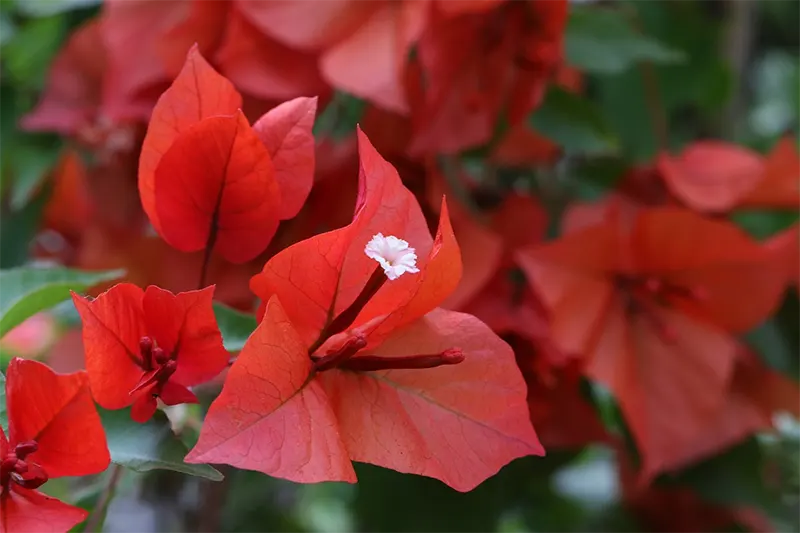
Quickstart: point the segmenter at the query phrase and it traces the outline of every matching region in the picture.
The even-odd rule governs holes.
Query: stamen
[[[343,363],[339,365],[340,368],[360,372],[394,369],[422,369],[433,368],[445,365],[452,365],[460,363],[464,361],[465,357],[461,349],[455,348],[451,348],[438,354],[426,355],[418,355],[395,357],[371,356],[362,356],[350,358]]]
[[[154,345],[153,340],[149,337],[145,336],[140,339],[139,347],[140,345],[140,352],[142,360],[142,368],[147,371],[148,370],[152,370],[154,366],[153,363],[152,353]]]
[[[380,289],[387,280],[380,266],[373,271],[363,290],[356,298],[350,306],[343,311],[328,324],[321,332],[319,337],[311,346],[308,351],[309,355],[313,354],[326,340],[335,335],[344,331],[351,326],[361,311],[369,301]]]
[[[337,349],[329,351],[326,355],[318,359],[313,364],[314,371],[321,372],[336,367],[340,365],[352,357],[367,345],[367,339],[365,335],[359,333],[350,337]]]
[[[160,365],[164,365],[170,360],[170,356],[160,347],[153,348],[153,357],[156,363]]]
[[[15,446],[15,454],[19,459],[23,459],[29,455],[38,451],[38,443],[34,441],[27,441],[20,443]]]

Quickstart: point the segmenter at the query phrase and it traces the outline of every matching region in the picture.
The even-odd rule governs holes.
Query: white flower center
[[[392,235],[384,237],[382,233],[378,233],[368,242],[365,248],[365,254],[372,259],[376,260],[382,267],[388,279],[394,280],[406,272],[413,273],[418,273],[420,269],[416,268],[417,257],[414,248],[409,247],[409,243]]]

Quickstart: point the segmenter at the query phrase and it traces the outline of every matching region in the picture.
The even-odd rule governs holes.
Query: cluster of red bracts
[[[8,420],[8,436],[0,426],[0,533],[36,531],[66,531],[85,519],[88,514],[85,510],[68,505],[36,490],[52,478],[97,474],[106,469],[110,462],[105,434],[90,394],[86,372],[82,371],[70,374],[56,374],[44,364],[35,361],[13,358],[7,370],[6,393]]]
[[[329,480],[355,481],[352,460],[438,478],[459,490],[470,490],[517,456],[544,453],[531,424],[525,398],[525,384],[508,345],[475,317],[437,308],[461,281],[461,258],[443,201],[438,232],[433,239],[419,203],[394,170],[359,130],[359,197],[351,224],[299,242],[275,254],[251,280],[251,290],[264,302],[257,315],[259,325],[229,369],[220,395],[212,402],[198,441],[186,462],[224,463],[302,482]],[[170,243],[185,252],[203,247],[206,260],[216,253],[237,262],[258,254],[273,235],[279,218],[291,217],[303,203],[312,182],[313,165],[298,164],[298,158],[313,157],[313,102],[305,98],[276,108],[251,127],[236,108],[241,96],[193,48],[180,75],[156,104],[142,152],[139,181],[143,204],[156,230]],[[133,420],[147,422],[159,405],[198,402],[190,388],[212,380],[230,365],[212,307],[214,286],[203,287],[207,271],[203,265],[199,290],[173,293],[151,285],[145,291],[131,283],[119,283],[95,298],[72,296],[82,320],[86,367],[94,399],[107,410],[130,407]],[[184,201],[190,174],[205,186],[190,202]],[[452,452],[445,458],[435,452],[444,445]]]

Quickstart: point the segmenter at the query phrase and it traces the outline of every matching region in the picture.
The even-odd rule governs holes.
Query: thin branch
[[[742,126],[742,116],[746,110],[747,97],[746,74],[751,55],[757,23],[756,3],[751,0],[730,0],[726,3],[725,28],[721,44],[721,54],[725,59],[733,75],[732,93],[728,102],[719,119],[718,134],[723,137],[735,138]]]
[[[115,494],[118,485],[124,472],[123,467],[117,464],[112,464],[108,481],[90,517],[84,530],[87,533],[95,533],[101,531],[106,517],[107,509]]]

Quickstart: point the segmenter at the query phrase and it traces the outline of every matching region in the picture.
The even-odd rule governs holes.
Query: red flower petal
[[[641,476],[647,481],[660,472],[684,466],[688,460],[683,451],[684,445],[694,441],[719,414],[725,404],[726,392],[732,376],[737,347],[735,341],[722,331],[702,324],[670,310],[652,310],[654,318],[670,329],[676,339],[668,343],[644,316],[626,314],[618,299],[603,321],[600,338],[590,356],[588,375],[608,387],[618,401],[642,456]]]
[[[471,316],[438,309],[391,336],[373,353],[382,356],[397,356],[438,353],[454,347],[460,348],[465,356],[464,361],[455,365],[423,370],[398,370],[358,373],[335,370],[322,373],[320,377],[338,419],[343,439],[351,458],[404,472],[433,477],[460,491],[469,491],[516,457],[545,454],[529,421],[525,385],[510,348],[478,320]]]
[[[800,156],[798,152],[796,139],[786,138],[781,139],[766,158],[764,175],[753,190],[742,200],[742,206],[753,207],[798,209],[800,205]]]
[[[277,298],[273,297],[267,304],[263,320],[251,336],[230,370],[222,391],[212,404],[205,419],[198,442],[186,457],[188,463],[223,463],[299,482],[338,481],[356,482],[355,474],[338,431],[337,423],[324,391],[315,380],[309,381],[311,364],[306,345],[297,334]]]
[[[24,129],[36,131],[54,131],[66,136],[74,135],[80,128],[91,123],[101,105],[101,93],[103,73],[106,65],[105,49],[98,20],[92,20],[83,25],[72,34],[53,62],[47,77],[47,83],[43,96],[33,111],[22,118],[21,125]]]
[[[412,45],[420,37],[429,7],[427,1],[385,2],[352,33],[325,51],[320,60],[320,67],[326,80],[335,87],[369,101],[387,110],[404,114],[408,112],[402,76],[408,53]]]
[[[254,293],[266,302],[272,295],[277,295],[306,346],[310,346],[316,339],[331,313],[335,316],[353,302],[378,264],[364,254],[364,247],[375,234],[393,235],[409,242],[420,258],[427,257],[433,244],[426,222],[415,197],[403,185],[396,170],[377,153],[363,133],[359,131],[359,154],[360,158],[359,195],[353,222],[346,227],[302,241],[281,251],[268,261],[262,272],[252,278],[250,286]],[[407,296],[416,284],[415,275],[409,274],[384,285],[378,296],[383,292]],[[422,272],[425,263],[421,260],[417,266]]]
[[[317,64],[318,58],[316,54],[299,50],[285,45],[261,33],[240,11],[261,6],[274,6],[274,2],[266,4],[247,0],[231,11],[223,40],[214,58],[222,73],[244,92],[260,98],[283,100],[306,94],[315,94],[324,97],[330,93],[330,88],[322,78]]]
[[[40,533],[61,533],[68,531],[88,517],[88,511],[64,503],[34,490],[30,490],[15,486],[11,491],[0,496],[0,533],[17,533],[21,532]]]
[[[170,292],[151,285],[145,291],[142,304],[149,333],[168,354],[177,349],[176,359],[178,363],[176,372],[171,379],[184,386],[196,385],[210,380],[220,373],[228,364],[229,356],[223,345],[221,336],[212,307],[214,291],[213,286],[197,291],[189,291],[174,295]]]
[[[371,329],[369,336],[371,345],[377,344],[393,331],[424,316],[442,303],[456,288],[461,278],[462,269],[460,251],[451,226],[446,203],[443,198],[438,231],[430,253],[419,273],[411,278],[415,283],[406,285],[408,288],[401,292],[402,285],[398,284],[390,290],[381,290],[370,301],[356,319],[355,324],[364,324],[388,312],[389,314]]]
[[[688,206],[695,210],[703,212],[723,212],[731,209],[753,190],[764,173],[764,163],[759,155],[743,147],[716,141],[699,141],[686,148],[680,156],[674,157],[667,154],[659,155],[657,163],[658,169],[671,192]]]
[[[133,398],[129,393],[137,384],[142,374],[142,369],[134,362],[141,359],[139,343],[141,338],[147,334],[147,330],[142,307],[143,290],[127,282],[116,285],[92,301],[73,293],[73,301],[83,321],[83,340],[85,349],[86,367],[93,396],[100,405],[107,409],[118,409],[131,405]]]
[[[731,223],[724,221],[709,220],[687,210],[670,208],[644,210],[636,223],[633,237],[640,269],[645,273],[658,275],[668,281],[690,287],[695,287],[702,292],[702,297],[694,300],[682,298],[674,302],[683,312],[712,321],[733,332],[743,332],[758,325],[775,311],[780,302],[785,286],[783,265],[774,259],[773,254]]]
[[[278,215],[281,198],[272,162],[267,150],[252,130],[243,114],[239,111],[236,116],[207,118],[191,126],[179,135],[161,159],[155,172],[154,187],[155,212],[160,223],[159,233],[170,245],[184,252],[213,249],[229,261],[241,263],[252,259],[266,248],[276,231],[279,221]]]
[[[51,478],[94,474],[104,471],[110,461],[105,435],[89,391],[87,376],[84,371],[63,375],[56,374],[45,365],[36,361],[13,358],[9,365],[6,385],[9,422],[9,440],[14,444],[34,439],[39,445],[38,451],[30,455],[30,459],[41,466]]]
[[[267,149],[271,157],[275,171],[275,179],[280,187],[281,203],[279,217],[283,220],[292,218],[299,212],[306,200],[314,182],[315,142],[312,132],[317,106],[317,97],[311,98],[301,97],[281,104],[263,115],[253,126],[253,130]]]
[[[170,87],[162,94],[153,110],[146,136],[143,143],[139,164],[139,190],[143,207],[155,229],[161,234],[161,226],[156,208],[155,185],[155,173],[161,159],[181,132],[203,119],[219,115],[233,115],[242,103],[241,97],[230,82],[215,71],[206,61],[196,46],[191,48],[187,56],[185,65]]]
[[[381,7],[376,3],[367,3],[355,0],[307,0],[299,3],[294,1],[254,2],[247,0],[239,0],[236,8],[263,32],[292,48],[303,50],[317,50],[331,45],[341,39],[350,35],[360,27],[372,13]]]

